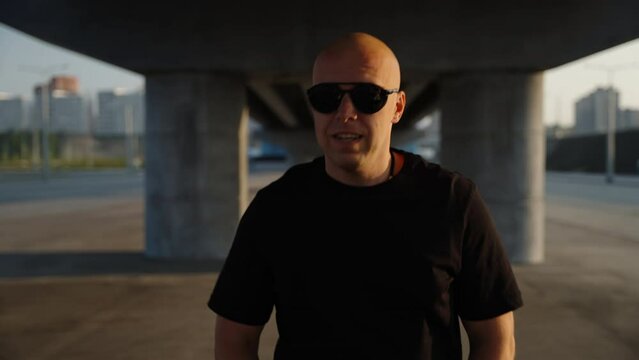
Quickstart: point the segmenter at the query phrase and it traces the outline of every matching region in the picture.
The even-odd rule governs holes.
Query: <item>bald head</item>
[[[351,33],[335,41],[328,46],[317,56],[313,69],[313,83],[332,82],[371,82],[386,88],[399,88],[401,79],[399,62],[391,49],[383,42],[377,38],[365,33]]]

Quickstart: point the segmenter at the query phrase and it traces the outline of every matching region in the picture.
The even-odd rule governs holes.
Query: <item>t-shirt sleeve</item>
[[[521,307],[523,303],[519,289],[510,264],[492,218],[475,185],[471,181],[465,204],[462,208],[461,257],[462,264],[460,273],[456,282],[458,311],[461,318],[467,320],[482,320],[492,318]]]
[[[208,304],[209,308],[219,315],[231,320],[248,325],[264,325],[269,319],[274,305],[273,277],[272,272],[266,260],[261,243],[269,236],[266,227],[268,222],[266,209],[259,192],[240,221],[231,249],[220,273]]]

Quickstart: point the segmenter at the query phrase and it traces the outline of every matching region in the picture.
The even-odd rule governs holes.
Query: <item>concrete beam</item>
[[[426,82],[411,82],[406,85],[402,90],[406,93],[406,105],[408,109],[414,102],[422,92],[426,88],[427,84]]]
[[[249,86],[255,93],[287,127],[294,128],[298,127],[298,121],[295,116],[286,103],[268,83],[257,81],[250,81]]]
[[[396,129],[407,130],[411,129],[415,123],[419,121],[428,115],[432,114],[436,109],[437,104],[439,100],[439,84],[432,79],[427,81],[415,83],[410,83],[406,86],[405,91],[407,95],[407,105],[401,121],[395,126]]]
[[[406,74],[433,74],[461,71],[491,71],[497,69],[542,70],[563,64],[639,37],[639,2],[632,0],[570,0],[540,1],[536,0],[461,2],[426,0],[389,7],[387,0],[368,0],[364,17],[335,17],[335,8],[344,13],[362,13],[361,3],[338,0],[325,0],[317,4],[294,0],[283,0],[276,3],[241,0],[224,3],[223,10],[216,2],[184,1],[177,6],[170,2],[150,6],[141,1],[5,0],[0,2],[0,21],[44,40],[128,69],[145,74],[178,71],[228,71],[294,77],[310,75],[310,65],[318,51],[338,35],[353,31],[364,31],[377,35],[391,46],[397,55]]]

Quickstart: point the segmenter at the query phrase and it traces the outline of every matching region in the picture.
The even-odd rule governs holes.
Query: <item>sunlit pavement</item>
[[[37,176],[16,175],[0,176],[0,360],[29,359],[193,359],[212,358],[214,317],[205,305],[215,280],[220,263],[149,260],[143,257],[143,176],[140,172],[117,171],[113,172],[54,174],[46,183]],[[539,265],[516,265],[515,270],[527,304],[516,312],[518,359],[639,359],[639,273],[639,177],[619,177],[613,185],[605,184],[603,176],[576,174],[548,174],[546,185],[546,261]],[[277,333],[270,322],[265,331],[260,352],[262,359],[271,359]],[[251,176],[252,193],[275,178],[276,172],[259,172]]]

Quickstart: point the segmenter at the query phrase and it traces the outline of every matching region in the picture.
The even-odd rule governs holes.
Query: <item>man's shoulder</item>
[[[318,169],[322,166],[323,158],[316,158],[313,161],[294,165],[284,172],[285,173],[277,179],[259,191],[260,196],[276,196],[278,197],[295,194],[304,189],[309,187],[309,183],[318,175]]]
[[[459,187],[472,187],[473,183],[470,179],[458,171],[445,167],[435,162],[428,161],[419,155],[409,152],[402,152],[405,158],[408,173],[423,185],[430,186],[440,185],[448,187],[452,186]]]

